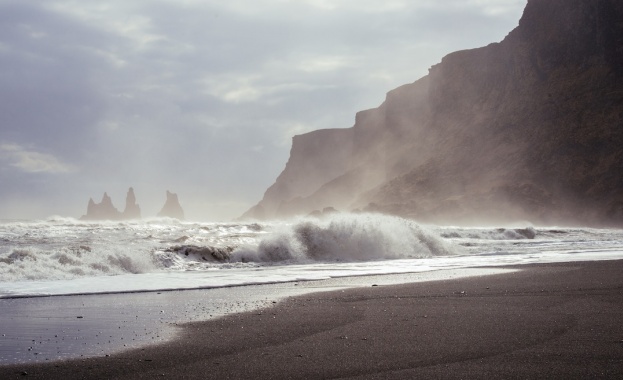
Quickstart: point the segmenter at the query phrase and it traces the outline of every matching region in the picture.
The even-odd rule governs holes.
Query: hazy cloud
[[[48,173],[52,174],[59,173],[66,173],[75,170],[73,166],[63,163],[52,155],[25,149],[17,144],[0,144],[0,159],[7,162],[8,165],[24,172],[31,173]]]

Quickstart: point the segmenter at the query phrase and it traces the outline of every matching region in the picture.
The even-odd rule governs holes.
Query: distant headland
[[[126,200],[126,204],[122,213],[113,205],[112,200],[105,191],[101,202],[97,203],[90,197],[87,209],[87,213],[80,218],[82,220],[132,220],[141,219],[141,211],[140,207],[136,201],[136,197],[134,193],[134,189],[130,187],[127,193]],[[165,203],[161,210],[157,215],[159,217],[167,217],[184,220],[184,212],[179,202],[178,195],[167,190]]]

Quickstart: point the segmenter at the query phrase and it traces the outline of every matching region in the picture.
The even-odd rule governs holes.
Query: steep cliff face
[[[331,130],[319,130],[302,135],[294,136],[289,160],[284,170],[273,185],[266,191],[262,202],[247,212],[246,216],[262,219],[297,213],[300,209],[292,204],[298,200],[310,196],[323,184],[328,182],[343,174],[350,167],[354,144],[353,133],[352,129],[335,129]]]
[[[247,217],[279,217],[306,213],[329,206],[344,210],[360,209],[387,212],[429,221],[454,223],[526,219],[539,223],[623,224],[623,3],[613,0],[529,0],[518,27],[501,42],[481,48],[452,53],[432,68],[426,77],[391,91],[381,107],[359,113],[352,128],[314,132],[294,138],[290,161],[283,172],[258,205],[246,213]]]

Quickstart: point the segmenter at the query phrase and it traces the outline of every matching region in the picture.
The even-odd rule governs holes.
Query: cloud
[[[6,144],[0,144],[0,160],[8,162],[9,166],[16,168],[21,171],[29,173],[46,173],[51,174],[66,173],[74,171],[75,167],[62,162],[52,155],[25,149],[17,144]]]
[[[454,50],[482,46],[502,39],[517,23],[525,0],[372,1],[282,0],[183,0],[86,2],[78,0],[49,0],[38,2],[7,0],[0,3],[0,141],[6,142],[1,147],[0,200],[31,196],[61,205],[48,194],[59,193],[68,201],[119,189],[122,196],[131,184],[142,197],[160,199],[165,189],[178,193],[190,216],[213,217],[205,207],[223,202],[229,207],[215,207],[223,218],[235,218],[257,201],[283,168],[288,158],[292,135],[324,128],[344,128],[352,126],[357,111],[381,105],[387,91],[425,75],[429,67]],[[63,173],[62,180],[33,184],[33,173]]]

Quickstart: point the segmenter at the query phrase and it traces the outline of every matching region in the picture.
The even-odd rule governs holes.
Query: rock
[[[132,187],[130,187],[127,194],[126,199],[126,205],[122,217],[124,219],[141,219],[141,211],[139,206],[136,202],[136,198]]]
[[[168,252],[174,252],[181,255],[188,256],[193,255],[199,257],[205,261],[211,261],[224,262],[228,260],[235,247],[218,247],[206,246],[202,247],[191,245],[187,245],[185,246],[173,246],[167,249]]]
[[[339,213],[339,211],[332,207],[324,207],[322,211],[318,210],[313,211],[306,216],[310,217],[321,218],[330,215]]]
[[[519,24],[503,41],[480,48],[451,53],[431,68],[427,76],[389,92],[379,108],[358,112],[352,128],[320,130],[294,137],[289,159],[283,171],[258,204],[242,216],[267,219],[307,214],[330,205],[343,210],[359,209],[398,215],[438,223],[469,223],[530,221],[543,224],[623,225],[623,78],[623,3],[615,0],[529,0]]]
[[[95,203],[91,197],[87,207],[87,213],[79,219],[84,220],[113,220],[136,219],[140,219],[141,217],[140,207],[136,202],[134,191],[132,187],[130,187],[127,194],[125,208],[123,212],[119,212],[114,206],[111,199],[105,191],[101,203]]]
[[[179,202],[177,194],[172,193],[167,190],[166,194],[167,196],[166,202],[161,210],[158,214],[159,217],[168,217],[177,219],[184,220],[184,212]]]
[[[115,208],[110,197],[105,192],[100,203],[95,203],[91,197],[87,207],[87,213],[79,219],[83,220],[116,220],[120,219],[122,214]]]
[[[263,220],[267,218],[264,208],[262,205],[259,204],[254,206],[243,214],[240,218],[236,218],[239,220]]]
[[[321,218],[323,216],[322,212],[318,210],[315,210],[311,212],[306,216],[308,217]]]

